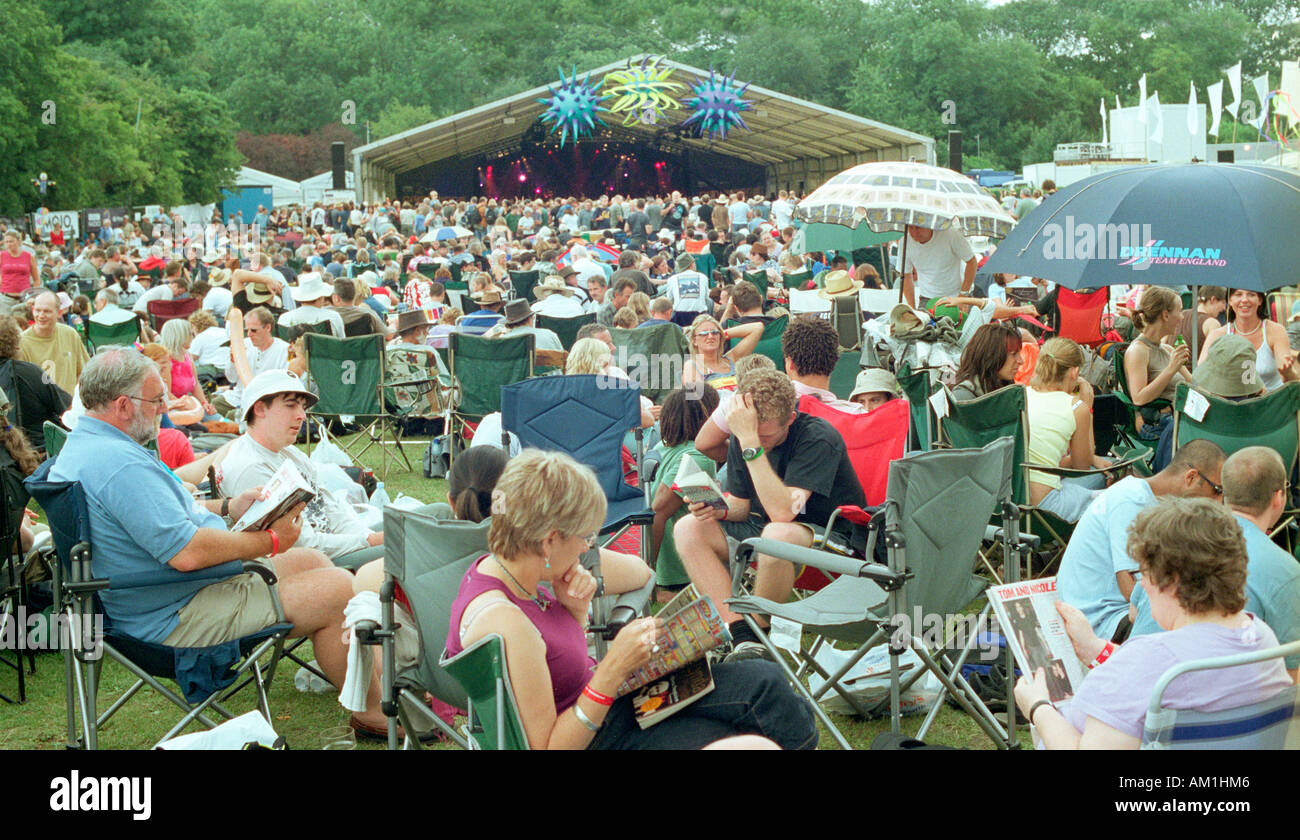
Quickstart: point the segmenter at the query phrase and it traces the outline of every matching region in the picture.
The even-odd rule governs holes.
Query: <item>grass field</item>
[[[22,705],[0,704],[0,749],[63,749],[65,721],[62,656],[50,653],[37,655],[37,674],[28,677],[28,700]],[[339,705],[334,694],[307,694],[296,691],[293,680],[297,667],[288,661],[277,673],[270,700],[275,727],[293,749],[318,749],[320,734],[325,729],[347,723],[350,714]],[[169,702],[146,689],[134,697],[101,731],[100,746],[104,749],[149,749],[181,715]],[[427,442],[414,440],[405,445],[415,471],[392,465],[384,479],[388,494],[395,499],[401,492],[426,502],[446,499],[446,481],[425,479],[419,471],[419,459]],[[963,712],[944,707],[927,737],[927,742],[978,749],[991,749],[992,743]],[[865,721],[837,716],[836,723],[854,747],[866,748],[879,733],[889,731],[889,720]],[[131,685],[131,674],[111,661],[103,667],[100,712],[107,708],[108,698],[115,697]],[[16,676],[10,668],[0,668],[0,693],[14,696]],[[247,690],[229,704],[236,714],[254,708],[254,694]],[[904,718],[903,732],[915,732],[922,718]],[[834,742],[823,732],[821,748],[834,747]],[[383,745],[362,743],[359,748],[380,749]],[[369,463],[378,463],[373,451],[364,459]],[[309,644],[298,650],[311,659]],[[1022,730],[1021,745],[1029,746],[1027,736]]]

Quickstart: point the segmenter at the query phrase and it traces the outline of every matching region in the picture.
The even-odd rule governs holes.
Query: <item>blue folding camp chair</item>
[[[97,750],[99,729],[142,687],[146,684],[186,713],[159,741],[170,739],[195,720],[209,728],[217,726],[208,713],[214,711],[228,720],[235,716],[222,705],[243,683],[231,690],[230,686],[243,675],[255,686],[259,709],[268,722],[272,721],[267,695],[291,625],[287,622],[275,588],[275,572],[260,563],[233,561],[194,572],[181,572],[165,567],[149,572],[97,579],[91,567],[94,551],[87,502],[79,483],[47,481],[53,460],[46,461],[25,483],[48,517],[59,561],[54,568],[55,610],[71,632],[73,644],[64,645],[67,747]],[[231,643],[203,648],[180,649],[141,641],[116,630],[100,600],[99,592],[131,590],[184,580],[217,580],[243,572],[256,573],[270,586],[278,622]],[[97,708],[98,682],[104,653],[135,675],[137,681],[101,715]],[[180,694],[160,684],[159,678],[177,682]],[[265,670],[259,660],[269,652],[273,655]],[[95,622],[102,621],[102,638]]]
[[[1300,640],[1261,651],[1181,663],[1170,668],[1158,680],[1152,692],[1145,718],[1141,749],[1231,749],[1272,750],[1297,747],[1298,739],[1290,735],[1297,713],[1297,687],[1293,685],[1265,700],[1217,712],[1203,712],[1163,707],[1163,693],[1175,679],[1192,671],[1229,668],[1300,654]],[[1225,670],[1222,679],[1231,684],[1230,674]]]
[[[503,432],[514,432],[523,446],[564,452],[594,470],[607,501],[606,521],[599,532],[607,545],[633,527],[641,527],[640,556],[648,565],[654,512],[647,504],[642,489],[625,483],[621,452],[627,430],[635,430],[636,459],[639,477],[644,467],[639,389],[625,379],[594,375],[538,377],[501,388]],[[602,623],[602,616],[595,616],[596,623]]]

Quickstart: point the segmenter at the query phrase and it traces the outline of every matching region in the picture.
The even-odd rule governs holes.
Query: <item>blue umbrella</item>
[[[1262,294],[1300,280],[1292,243],[1300,229],[1300,173],[1273,166],[1232,164],[1162,164],[1128,167],[1090,177],[1051,194],[1016,226],[986,264],[986,271],[1043,277],[1071,289],[1137,284],[1173,287],[1211,285],[1252,290]]]

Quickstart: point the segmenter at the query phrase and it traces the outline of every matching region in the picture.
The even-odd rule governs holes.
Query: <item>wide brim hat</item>
[[[846,270],[834,270],[826,273],[823,278],[823,288],[818,291],[819,298],[827,299],[848,295],[855,294],[865,286],[864,281],[856,280]]]
[[[1193,382],[1196,387],[1215,396],[1230,398],[1245,397],[1257,395],[1263,387],[1256,366],[1256,351],[1248,340],[1238,335],[1225,335],[1208,347],[1206,360],[1197,366],[1193,375]]]
[[[270,291],[269,287],[260,282],[253,282],[245,285],[244,290],[248,301],[253,304],[261,304],[279,300],[278,296]]]
[[[209,286],[216,287],[224,287],[229,285],[231,274],[229,270],[224,268],[214,268],[210,270],[208,280]]]
[[[857,376],[852,390],[849,396],[850,400],[861,394],[881,392],[889,393],[896,397],[900,395],[899,383],[893,374],[881,368],[867,368],[860,371]]]
[[[523,299],[518,298],[510,300],[506,303],[502,313],[504,321],[502,322],[507,326],[513,326],[517,324],[522,323],[533,317],[534,313],[527,301]]]
[[[574,288],[567,285],[563,279],[557,275],[549,275],[546,279],[534,287],[534,295],[537,300],[543,300],[554,293],[559,293],[571,297],[574,293]]]
[[[291,289],[291,296],[297,302],[308,302],[331,296],[332,292],[332,286],[327,285],[320,274],[315,272],[309,272],[299,276],[299,285]]]
[[[471,294],[471,299],[480,304],[489,304],[498,303],[502,300],[499,289],[493,288],[488,289],[477,292]]]
[[[399,313],[397,318],[396,331],[399,334],[424,326],[429,326],[430,323],[426,314],[423,309],[414,309]]]
[[[246,388],[242,397],[242,418],[246,421],[254,406],[258,401],[268,396],[283,393],[294,393],[304,395],[309,408],[317,402],[317,396],[310,391],[296,375],[284,369],[266,371],[255,376]]]

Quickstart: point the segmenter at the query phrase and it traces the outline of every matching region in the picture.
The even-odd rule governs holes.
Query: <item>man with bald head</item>
[[[1287,470],[1277,452],[1270,447],[1254,446],[1238,451],[1224,461],[1221,474],[1224,497],[1242,530],[1248,556],[1245,610],[1264,620],[1284,644],[1300,639],[1300,563],[1268,537],[1268,532],[1280,519],[1287,506]],[[1141,587],[1134,590],[1133,603],[1137,610],[1132,635],[1160,632],[1160,628],[1151,616],[1150,605]],[[1300,656],[1287,657],[1287,666],[1294,680],[1300,665]]]
[[[44,292],[35,299],[33,307],[34,324],[22,334],[20,341],[21,359],[41,367],[47,378],[66,392],[72,393],[83,368],[90,359],[82,341],[74,329],[61,323],[59,317],[59,301],[53,292]]]

